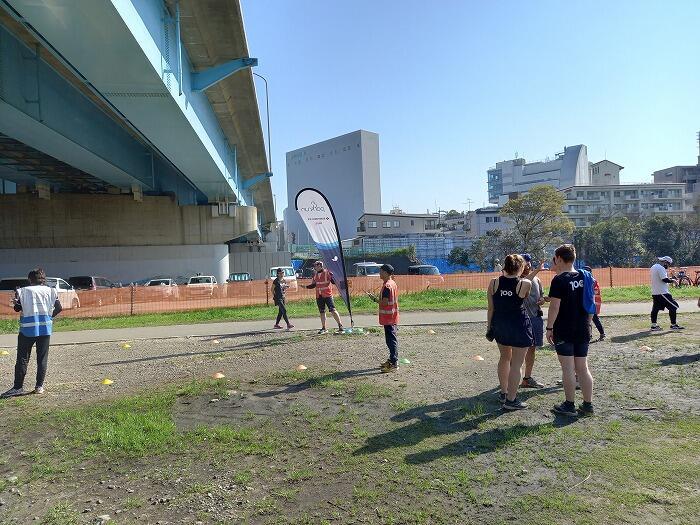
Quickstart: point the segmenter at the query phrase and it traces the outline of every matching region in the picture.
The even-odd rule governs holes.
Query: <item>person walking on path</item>
[[[282,329],[282,326],[279,324],[282,317],[286,323],[288,332],[295,326],[289,321],[286,309],[286,303],[285,292],[289,285],[284,282],[284,271],[281,267],[276,270],[276,277],[273,281],[273,299],[274,303],[278,308],[278,313],[275,324],[273,328],[278,329]]]
[[[594,277],[593,282],[594,299],[597,313],[593,314],[592,321],[596,328],[599,333],[599,341],[605,340],[605,335],[604,328],[599,318],[600,313],[602,304],[602,300],[600,286],[597,280]],[[585,266],[582,268],[592,274],[593,270],[590,266]]]
[[[523,303],[532,327],[533,339],[533,345],[529,347],[525,356],[524,372],[522,381],[520,385],[521,388],[543,388],[545,385],[532,377],[532,371],[534,366],[536,349],[544,346],[544,335],[543,312],[541,307],[546,301],[544,296],[542,283],[536,275],[545,268],[543,263],[538,270],[532,270],[532,259],[530,254],[521,254],[525,262],[525,267],[521,277],[526,278],[532,282],[529,294],[525,298]]]
[[[343,333],[344,331],[341,319],[335,307],[333,299],[332,285],[336,284],[333,276],[331,272],[325,268],[322,261],[316,261],[314,264],[314,274],[312,278],[312,283],[305,288],[316,290],[316,300],[319,311],[322,326],[318,333],[323,334],[327,333],[326,324],[326,307],[328,309],[338,325],[337,333]]]
[[[518,387],[521,381],[521,369],[527,351],[534,343],[531,323],[522,303],[530,293],[531,281],[520,278],[525,266],[525,261],[522,256],[515,254],[506,256],[503,268],[504,275],[494,278],[490,283],[488,289],[488,306],[487,317],[488,323],[487,338],[496,340],[500,353],[500,357],[497,370],[500,387],[500,397],[504,410],[518,410],[527,408],[526,404],[517,399]]]
[[[685,328],[677,324],[677,310],[679,306],[672,296],[669,291],[669,284],[678,282],[673,279],[669,278],[667,271],[673,262],[670,256],[657,257],[658,262],[653,265],[650,270],[652,298],[653,302],[651,314],[651,331],[660,331],[663,329],[657,324],[658,312],[667,308],[668,310],[671,323],[670,330],[682,330]]]
[[[553,407],[552,412],[569,416],[588,415],[593,413],[592,397],[593,379],[588,366],[587,357],[589,347],[592,315],[587,312],[584,304],[585,284],[586,278],[584,272],[573,269],[576,256],[575,246],[565,243],[556,249],[553,261],[557,274],[552,281],[549,294],[550,300],[546,331],[548,342],[554,345],[562,370],[562,379],[566,401]],[[583,403],[577,410],[574,403],[577,379],[583,395]]]
[[[17,358],[15,366],[13,387],[5,392],[0,397],[12,397],[24,394],[23,387],[32,348],[36,344],[37,364],[37,373],[34,394],[43,394],[48,362],[48,355],[53,318],[62,311],[56,288],[46,286],[46,275],[42,269],[38,268],[29,272],[28,277],[30,284],[16,291],[13,301],[13,307],[16,312],[21,312],[17,348]]]
[[[378,310],[379,324],[384,327],[386,344],[389,350],[389,359],[380,365],[380,369],[382,373],[388,373],[398,371],[398,350],[397,329],[399,321],[398,288],[393,278],[394,268],[389,264],[383,264],[380,268],[380,277],[383,281],[383,285],[379,297],[370,293],[367,294],[379,305]]]

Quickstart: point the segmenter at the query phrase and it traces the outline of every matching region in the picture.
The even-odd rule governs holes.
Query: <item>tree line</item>
[[[624,267],[647,266],[659,256],[668,255],[674,259],[674,265],[682,266],[700,264],[700,218],[698,214],[682,220],[659,215],[642,220],[633,220],[623,216],[601,217],[589,228],[575,228],[572,222],[563,211],[565,202],[563,194],[551,186],[538,186],[518,198],[510,200],[500,211],[505,229],[492,230],[474,240],[471,248],[454,248],[448,257],[449,263],[463,265],[475,264],[482,270],[491,269],[495,261],[502,261],[508,253],[530,253],[535,260],[544,261],[555,247],[563,242],[571,242],[575,244],[580,259],[592,266],[601,267],[605,266]]]

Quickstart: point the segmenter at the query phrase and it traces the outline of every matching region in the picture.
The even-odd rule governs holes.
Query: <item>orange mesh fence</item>
[[[61,315],[67,317],[91,317],[124,316],[151,313],[159,313],[227,307],[242,307],[254,305],[273,305],[271,280],[254,280],[217,285],[197,286],[128,286],[110,289],[85,291],[59,291],[59,297],[65,310]],[[402,293],[417,292],[432,289],[485,290],[490,280],[501,274],[492,272],[488,273],[466,273],[435,276],[429,275],[396,275],[395,280]],[[593,270],[594,275],[602,288],[649,285],[649,268],[602,268]],[[377,293],[381,287],[381,281],[377,276],[349,278],[351,296],[358,296],[368,292]],[[306,288],[311,279],[299,279],[287,290],[286,297],[288,302],[315,298],[315,290]],[[0,318],[15,318],[19,315],[13,311],[11,304],[13,292],[0,292]],[[544,287],[548,288],[555,273],[543,270],[539,275]],[[683,268],[692,282],[700,272],[700,267]]]

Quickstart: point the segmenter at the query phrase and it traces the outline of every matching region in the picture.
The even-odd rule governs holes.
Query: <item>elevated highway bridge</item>
[[[26,273],[27,268],[42,263],[50,273],[61,275],[96,274],[125,282],[162,274],[212,273],[221,279],[228,273],[228,244],[259,238],[275,218],[268,163],[251,68],[257,66],[257,59],[249,55],[239,0],[0,0],[0,276]]]

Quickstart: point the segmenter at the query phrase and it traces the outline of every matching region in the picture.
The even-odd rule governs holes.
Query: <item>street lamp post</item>
[[[263,76],[257,73],[253,72],[253,76],[254,75],[260,78],[264,81],[265,85],[266,112],[267,130],[268,159],[268,171],[272,173],[271,141],[270,132],[270,123],[269,102],[269,98],[268,83],[267,79]]]

